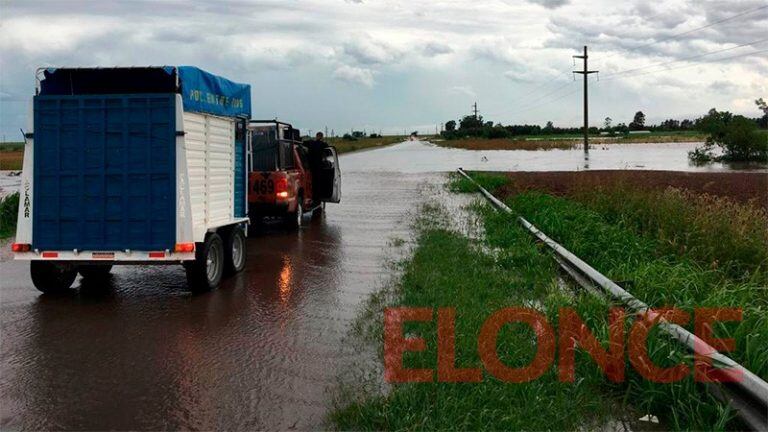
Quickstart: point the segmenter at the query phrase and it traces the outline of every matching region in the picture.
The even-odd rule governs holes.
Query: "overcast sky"
[[[580,54],[583,45],[590,46],[590,69],[599,69],[600,77],[590,76],[590,118],[596,126],[607,116],[628,124],[636,110],[644,111],[649,121],[697,116],[714,107],[758,117],[753,100],[768,95],[768,10],[767,0],[703,1],[519,0],[274,0],[147,0],[119,1],[97,0],[0,0],[0,132],[9,140],[20,140],[19,127],[26,128],[29,101],[34,92],[34,69],[45,66],[193,65],[252,86],[254,118],[281,118],[307,130],[334,129],[338,132],[352,128],[389,133],[415,130],[434,133],[435,125],[468,113],[475,100],[484,119],[505,123],[544,123],[549,120],[562,127],[581,123],[581,82],[572,79],[573,54]],[[719,50],[724,51],[692,60],[645,68]],[[749,10],[753,11],[721,23],[716,22]],[[671,37],[712,23],[709,28]]]

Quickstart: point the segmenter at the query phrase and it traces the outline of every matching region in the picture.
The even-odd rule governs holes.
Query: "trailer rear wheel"
[[[224,253],[225,261],[225,274],[230,275],[240,272],[244,269],[246,262],[246,239],[242,229],[239,227],[233,227],[225,238]]]
[[[210,233],[201,247],[196,248],[196,257],[194,261],[185,264],[186,276],[189,289],[194,292],[201,292],[208,291],[215,288],[219,285],[222,278],[224,266],[224,246],[221,237],[215,233]]]
[[[113,265],[82,265],[78,267],[78,271],[83,278],[88,279],[92,279],[96,280],[101,279],[106,279],[109,275]]]
[[[71,264],[34,260],[30,262],[30,271],[32,280],[35,287],[40,291],[44,293],[58,293],[63,292],[69,289],[76,278],[77,274],[77,267]]]

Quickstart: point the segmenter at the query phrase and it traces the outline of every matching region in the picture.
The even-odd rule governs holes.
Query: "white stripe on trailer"
[[[28,127],[26,132],[33,138],[25,138],[24,153],[20,187],[19,192],[19,203],[15,243],[31,244],[33,239],[33,212],[34,170],[34,117],[33,112],[34,100],[33,98],[29,106]]]
[[[187,155],[184,132],[185,127],[182,96],[177,93],[175,102],[176,124],[176,178],[176,243],[194,243],[192,206],[189,193],[189,180],[187,160]]]

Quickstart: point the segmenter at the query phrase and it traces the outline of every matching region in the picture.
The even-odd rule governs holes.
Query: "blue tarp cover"
[[[177,68],[179,75],[179,79],[185,111],[202,112],[229,117],[236,116],[244,116],[251,117],[251,98],[250,85],[237,83],[222,77],[214,75],[192,66],[180,66]]]
[[[49,68],[43,71],[44,78],[40,83],[40,96],[56,95],[65,96],[85,95],[181,93],[185,111],[202,112],[227,117],[242,116],[251,117],[250,85],[237,83],[192,66],[182,66],[174,67],[167,66],[163,67],[74,68]],[[178,75],[178,88],[176,84],[176,71]]]

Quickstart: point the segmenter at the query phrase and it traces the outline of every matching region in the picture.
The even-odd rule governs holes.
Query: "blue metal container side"
[[[175,94],[111,94],[107,95],[39,95],[34,97],[34,121],[35,125],[33,247],[42,250],[156,250],[173,249],[175,242],[175,189]]]
[[[245,203],[246,195],[246,190],[248,186],[248,174],[246,168],[246,138],[247,120],[243,119],[237,119],[236,124],[235,155],[234,192],[234,217],[246,217],[246,207]]]

